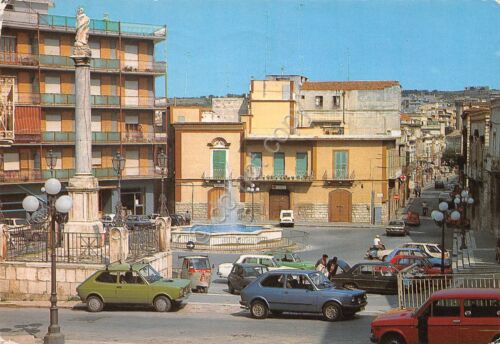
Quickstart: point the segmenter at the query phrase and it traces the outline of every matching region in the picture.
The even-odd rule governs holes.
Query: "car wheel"
[[[234,294],[235,293],[235,289],[234,288],[230,282],[228,282],[228,290],[230,294]]]
[[[169,298],[165,297],[167,296],[159,295],[161,296],[157,296],[154,300],[154,307],[157,312],[169,312],[172,308],[172,303]]]
[[[355,283],[345,283],[343,286],[344,288],[349,289],[357,289],[357,287]]]
[[[103,310],[104,304],[100,297],[99,297],[95,295],[92,295],[87,298],[87,310],[90,312],[99,312]]]
[[[405,340],[398,334],[390,334],[388,335],[383,337],[381,343],[382,344],[406,344]]]
[[[331,321],[336,321],[341,319],[342,317],[342,310],[340,306],[340,305],[335,302],[330,302],[323,306],[323,314],[326,320]]]
[[[255,319],[263,319],[267,317],[269,311],[267,306],[264,302],[260,300],[257,300],[252,303],[250,308],[251,314]]]

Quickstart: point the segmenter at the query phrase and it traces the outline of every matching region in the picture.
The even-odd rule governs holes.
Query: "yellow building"
[[[247,113],[240,114],[238,122],[217,123],[201,122],[201,113],[208,110],[204,108],[170,107],[170,114],[173,133],[170,137],[175,148],[175,204],[177,212],[192,211],[194,220],[219,218],[221,213],[227,217],[231,208],[241,220],[250,220],[252,212],[258,220],[277,220],[281,209],[294,209],[296,221],[345,222],[383,222],[393,217],[399,205],[401,177],[399,137],[399,110],[400,88],[398,82],[341,82],[319,86],[300,76],[271,76],[264,80],[255,80],[251,82]],[[364,117],[366,122],[373,118],[386,124],[375,123],[372,133],[368,122],[362,131],[356,121]],[[321,103],[313,102],[313,110],[308,109],[308,99],[317,99],[321,97]],[[339,112],[349,118],[343,123],[337,121]],[[373,107],[366,101],[367,97],[376,103]],[[337,92],[343,96],[335,99]],[[332,103],[326,107],[326,99]],[[322,96],[314,95],[317,90]],[[319,112],[322,119],[317,121]],[[336,89],[329,90],[331,84]]]
[[[15,93],[14,138],[12,145],[0,147],[0,196],[6,211],[20,209],[20,202],[27,193],[39,194],[41,183],[52,174],[44,160],[50,149],[58,158],[53,174],[64,182],[74,174],[75,114],[74,78],[75,74],[74,62],[71,57],[75,33],[75,16],[58,16],[47,14],[54,1],[46,0],[27,1],[11,1],[5,10],[0,41],[0,74],[14,77],[16,81]],[[99,210],[112,213],[117,199],[117,175],[112,166],[112,157],[119,151],[126,159],[126,166],[123,172],[122,201],[131,213],[152,213],[155,209],[154,191],[158,183],[159,175],[154,165],[154,159],[159,147],[166,146],[166,131],[161,121],[155,121],[155,77],[165,77],[166,62],[154,59],[155,45],[166,39],[166,27],[162,25],[146,25],[126,23],[107,19],[101,20],[91,19],[89,44],[92,51],[91,72],[92,135],[93,140],[92,157],[94,175],[100,179],[100,199]]]

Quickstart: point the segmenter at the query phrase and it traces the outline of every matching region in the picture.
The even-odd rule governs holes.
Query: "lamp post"
[[[51,178],[54,178],[54,169],[57,163],[57,157],[55,153],[54,153],[52,149],[51,149],[46,153],[45,160],[46,158],[46,163],[50,170],[51,176]]]
[[[168,216],[168,210],[166,204],[166,199],[164,191],[164,182],[165,172],[167,164],[167,157],[165,153],[164,154],[163,149],[160,149],[157,155],[157,159],[156,159],[158,167],[161,169],[161,186],[160,205],[159,214],[163,217]]]
[[[117,226],[123,226],[124,222],[122,211],[121,192],[121,185],[122,173],[125,167],[125,159],[118,151],[112,159],[113,170],[114,169],[118,176],[118,201],[116,207],[116,214],[114,220],[114,224]]]
[[[252,196],[252,202],[251,217],[251,221],[253,224],[254,220],[254,195],[255,193],[260,191],[259,187],[255,187],[257,186],[253,183],[252,182],[251,186],[247,187],[247,192],[250,192]]]
[[[461,205],[463,209],[463,216],[461,228],[461,243],[460,250],[467,249],[467,247],[465,237],[465,229],[467,217],[466,218],[467,208],[468,205],[472,205],[474,204],[474,200],[469,194],[467,190],[463,190],[460,195],[457,194],[454,200],[454,202],[457,207]]]
[[[444,266],[445,257],[445,235],[446,217],[448,210],[448,202],[442,202],[438,204],[439,210],[433,210],[431,214],[432,219],[440,226],[442,231],[441,244],[441,274],[445,274],[444,273],[445,264]],[[455,221],[460,220],[460,213],[456,210],[451,213],[450,218]]]
[[[51,272],[50,323],[47,333],[44,338],[44,344],[57,344],[64,343],[64,336],[61,332],[58,322],[57,291],[56,278],[56,248],[55,244],[56,230],[56,218],[58,214],[67,214],[72,207],[72,201],[71,197],[64,195],[57,198],[57,194],[61,191],[62,186],[59,180],[51,178],[46,181],[42,191],[46,192],[49,206],[50,226],[50,235],[49,237],[51,253]],[[22,203],[23,207],[26,211],[31,213],[37,210],[40,205],[37,198],[31,195],[24,198]]]

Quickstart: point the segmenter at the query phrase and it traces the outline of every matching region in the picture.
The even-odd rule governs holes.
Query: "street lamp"
[[[431,218],[440,226],[442,230],[441,245],[441,274],[445,274],[444,273],[445,264],[444,266],[445,257],[445,235],[446,217],[448,210],[448,202],[442,202],[438,204],[439,210],[433,210],[431,214]],[[460,213],[455,210],[449,215],[454,222],[460,219]]]
[[[117,226],[123,226],[123,220],[121,196],[121,185],[122,173],[125,167],[125,159],[118,151],[112,159],[112,163],[113,167],[118,176],[118,201],[116,207],[116,214],[114,220],[114,224]]]
[[[53,151],[51,148],[46,154],[45,159],[46,159],[46,163],[50,170],[51,176],[51,178],[54,178],[54,169],[57,163],[57,156]]]
[[[468,205],[472,205],[474,204],[474,200],[469,194],[467,190],[463,190],[460,195],[457,194],[454,200],[454,202],[457,208],[460,204],[462,209],[463,207],[463,219],[461,229],[461,243],[460,250],[467,249],[467,247],[465,237],[466,216],[467,206]]]
[[[44,338],[44,344],[57,344],[64,343],[64,336],[61,332],[58,322],[57,291],[56,280],[56,248],[55,244],[56,230],[56,217],[60,214],[67,214],[72,207],[72,200],[70,196],[64,195],[57,198],[57,194],[61,191],[62,186],[60,181],[54,178],[51,178],[46,181],[42,190],[47,193],[49,207],[50,225],[50,237],[49,235],[51,254],[51,272],[50,323],[47,333]],[[31,213],[35,211],[39,208],[40,204],[37,198],[31,195],[24,198],[22,205],[25,210]]]
[[[252,197],[251,222],[254,222],[254,195],[255,193],[260,191],[259,187],[256,187],[254,183],[252,183],[251,186],[247,187],[247,192],[251,193]]]
[[[167,157],[165,153],[164,154],[163,149],[160,149],[157,155],[157,159],[156,159],[158,167],[161,169],[161,186],[160,205],[159,214],[163,217],[168,216],[168,210],[166,204],[166,199],[164,191],[164,182],[165,172],[167,164]]]

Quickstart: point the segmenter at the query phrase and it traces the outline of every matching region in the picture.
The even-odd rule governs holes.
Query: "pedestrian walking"
[[[424,202],[426,201],[422,202],[422,214],[423,216],[427,216],[428,210],[428,206],[426,202]]]
[[[185,218],[186,224],[189,225],[190,225],[191,219],[191,215],[189,211],[190,210],[186,211]]]

